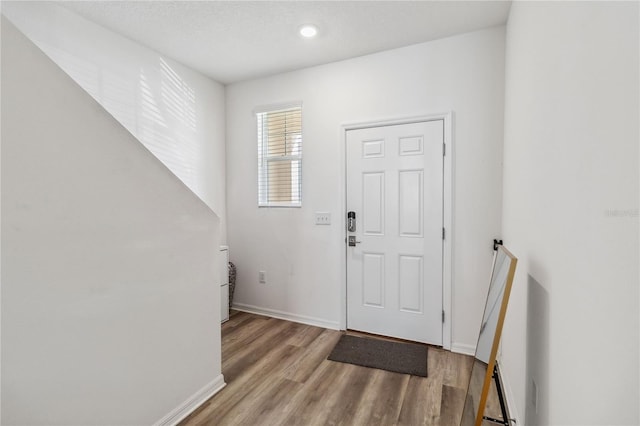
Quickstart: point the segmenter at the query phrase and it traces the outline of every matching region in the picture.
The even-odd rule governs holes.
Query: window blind
[[[302,112],[301,107],[288,108],[257,113],[258,143],[258,205],[268,207],[301,207],[302,169]]]

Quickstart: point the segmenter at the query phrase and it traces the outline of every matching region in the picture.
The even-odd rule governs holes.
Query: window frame
[[[274,105],[258,108],[254,110],[255,120],[256,125],[258,174],[257,185],[258,208],[302,208],[302,181],[303,159],[303,116],[302,102],[293,102],[291,103]],[[261,116],[265,117],[271,113],[280,113],[292,110],[299,110],[300,118],[300,145],[299,154],[291,155],[268,155],[268,139],[261,136],[265,134],[264,129],[261,129]],[[291,175],[291,182],[293,187],[294,179],[297,179],[296,186],[298,194],[297,201],[268,201],[269,191],[269,170],[268,163],[287,162],[293,162],[298,160],[298,172]],[[261,190],[262,184],[267,186],[266,191]]]

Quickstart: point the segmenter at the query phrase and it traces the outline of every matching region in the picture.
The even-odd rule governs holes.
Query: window
[[[302,167],[302,109],[299,105],[262,112],[257,112],[258,150],[258,206],[263,207],[301,207]]]

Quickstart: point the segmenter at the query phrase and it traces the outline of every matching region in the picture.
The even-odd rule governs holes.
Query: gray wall
[[[520,258],[503,337],[503,365],[519,412],[518,425],[526,419],[526,425],[639,425],[639,358],[639,168],[639,2],[513,2],[507,29],[504,165],[504,192],[503,227],[505,244]],[[537,407],[533,407],[534,381],[537,387]]]
[[[2,304],[2,379],[1,388],[2,424],[20,425],[91,424],[151,424],[164,418],[193,397],[222,386],[220,343],[218,276],[214,269],[219,243],[219,221],[215,214],[106,111],[3,17],[2,24],[2,224]]]

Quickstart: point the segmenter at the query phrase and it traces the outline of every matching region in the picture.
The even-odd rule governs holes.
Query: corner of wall
[[[200,406],[219,392],[226,386],[223,375],[221,373],[219,376],[195,393],[153,425],[154,426],[173,426],[177,425],[186,418]]]

